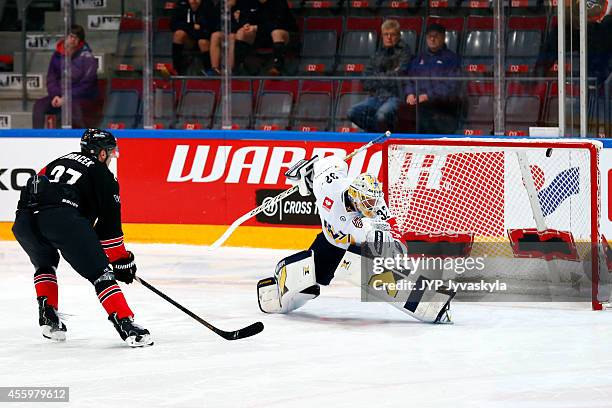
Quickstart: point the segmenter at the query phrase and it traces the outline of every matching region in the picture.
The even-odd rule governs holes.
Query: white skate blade
[[[61,342],[66,340],[66,333],[65,331],[57,330],[53,330],[52,326],[45,325],[41,326],[42,329],[42,336],[53,341]]]
[[[134,348],[139,347],[145,347],[152,346],[154,343],[152,338],[150,334],[144,334],[146,335],[138,336],[131,336],[125,339],[125,341],[129,346]]]

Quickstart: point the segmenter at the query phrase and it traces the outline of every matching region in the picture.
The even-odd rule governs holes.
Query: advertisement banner
[[[219,224],[230,224],[237,218],[262,203],[264,199],[290,187],[285,181],[284,172],[296,161],[316,155],[322,157],[335,154],[343,157],[363,143],[323,142],[305,142],[273,140],[166,139],[126,139],[120,141],[121,155],[118,167],[118,172],[122,190],[123,214],[125,222],[144,223]],[[314,206],[296,196],[286,202],[275,212],[250,220],[246,225],[317,225]],[[381,160],[380,146],[376,146],[353,157],[349,170],[355,176],[366,171],[379,174]]]
[[[55,138],[51,139],[39,138],[0,138],[0,221],[13,221],[20,192],[29,177],[37,172],[50,161],[62,155],[79,149],[78,139],[72,138]]]
[[[315,204],[315,200],[314,195],[304,197],[299,194],[293,194],[281,202],[266,207],[263,212],[256,215],[257,221],[263,224],[290,225],[320,225],[320,220],[318,210]],[[268,203],[276,196],[285,190],[279,189],[261,189],[256,191],[256,202],[257,206]]]
[[[21,90],[22,77],[21,74],[7,73],[0,73],[0,90]],[[38,90],[43,88],[43,80],[42,75],[38,74],[27,74],[26,79],[26,86],[28,90]]]
[[[108,0],[74,0],[74,8],[78,10],[82,10],[97,9],[106,8],[106,1]]]
[[[11,115],[9,114],[0,114],[0,129],[11,129]]]
[[[64,37],[62,35],[48,34],[26,34],[26,48],[30,50],[55,50],[57,42]]]
[[[290,187],[285,181],[284,172],[299,159],[334,154],[343,156],[361,146],[362,142],[336,142],[271,140],[147,138],[123,138],[119,135],[120,157],[117,164],[123,205],[123,221],[127,223],[209,225],[227,225],[243,214]],[[29,176],[57,157],[79,149],[77,138],[1,137],[0,145],[0,222],[13,221],[20,190]],[[261,213],[246,224],[251,226],[318,227],[318,214],[312,198],[295,194],[277,206]],[[612,149],[601,149],[600,164],[601,190],[600,232],[611,241],[612,233]],[[379,175],[382,160],[380,146],[375,146],[353,158],[350,164],[350,174],[354,176],[366,171]]]
[[[121,15],[88,15],[87,26],[88,30],[109,31],[115,31],[119,30],[120,23],[121,19]]]

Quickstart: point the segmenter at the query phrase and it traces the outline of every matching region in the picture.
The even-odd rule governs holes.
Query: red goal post
[[[462,138],[408,139],[392,138],[386,141],[382,149],[381,177],[390,210],[397,219],[400,231],[407,235],[430,236],[439,241],[441,236],[471,235],[475,241],[508,243],[500,246],[508,249],[509,256],[546,259],[575,259],[593,254],[591,265],[591,298],[593,309],[600,310],[604,300],[599,292],[600,276],[599,244],[600,196],[599,157],[601,142],[587,140]],[[562,242],[568,249],[550,253],[525,252],[525,242]],[[591,251],[576,250],[576,243],[580,243]]]

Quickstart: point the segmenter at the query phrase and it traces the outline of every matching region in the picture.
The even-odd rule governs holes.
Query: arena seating
[[[258,93],[260,80],[231,80],[231,104],[232,108],[231,125],[233,129],[252,129],[252,120],[253,114],[254,98]],[[220,130],[222,124],[222,110],[220,104],[215,111],[215,115],[213,127]]]
[[[232,81],[232,127],[243,129],[279,129],[357,131],[346,115],[350,107],[367,96],[356,77],[363,74],[371,56],[381,43],[380,27],[385,18],[394,18],[400,22],[402,38],[415,54],[425,49],[424,29],[434,21],[446,27],[446,45],[461,56],[463,75],[475,79],[462,85],[463,91],[459,133],[491,133],[493,129],[493,82],[478,80],[493,74],[494,23],[491,0],[290,0],[300,32],[293,36],[285,72],[312,76],[312,80],[260,80],[254,75],[250,80],[238,79]],[[509,134],[522,134],[532,125],[555,126],[558,119],[557,105],[556,63],[538,71],[539,58],[550,35],[556,30],[557,20],[552,3],[548,0],[508,0],[505,67],[507,77],[505,101],[506,129]],[[102,62],[98,74],[104,89],[103,126],[120,127],[142,126],[143,19],[140,2],[132,0],[107,0],[106,10],[75,10],[75,21],[86,26],[90,15],[124,13],[118,29],[88,30],[86,39]],[[221,95],[219,78],[200,78],[160,80],[160,74],[171,72],[171,44],[170,17],[174,1],[155,1],[153,57],[156,78],[153,91],[154,127],[186,129],[221,127]],[[605,117],[612,117],[612,104],[603,91],[591,89],[588,112],[590,128],[600,136],[606,132]],[[0,71],[17,73],[21,71],[19,33],[0,32]],[[28,110],[36,98],[44,95],[45,75],[52,50],[32,49],[27,51],[26,72],[43,76],[42,87],[28,91]],[[4,92],[0,97],[0,111],[28,115],[21,111],[20,92],[16,89]],[[63,22],[61,12],[54,9],[44,12],[44,29],[51,35],[60,34]],[[575,129],[579,116],[577,90],[568,86],[566,109]],[[579,74],[578,52],[570,55],[573,63],[567,73]],[[255,52],[263,67],[270,56],[269,50]],[[346,80],[325,80],[326,75],[346,76]],[[530,77],[545,75],[551,79],[534,82]],[[267,72],[256,67],[250,73]]]
[[[493,71],[493,48],[494,44],[493,25],[493,17],[469,16],[466,23],[466,27],[465,42],[462,47],[461,53],[463,57],[463,65],[465,72],[477,75],[491,75]]]
[[[110,89],[105,106],[103,119],[101,125],[106,128],[119,129],[139,127],[141,124],[141,119],[139,115],[140,109],[142,90],[142,81],[137,79],[128,79],[114,78],[111,82]]]
[[[463,105],[463,111],[461,123],[458,133],[468,135],[483,135],[492,134],[493,128],[493,109],[494,105],[493,90],[493,82],[473,81],[467,83],[465,101]]]
[[[185,80],[184,87],[177,109],[177,129],[206,129],[211,128],[215,109],[218,103],[220,95],[220,80]]]
[[[337,46],[343,26],[343,21],[341,17],[313,17],[305,19],[304,23],[303,42],[301,54],[301,59],[299,71],[302,74],[331,74],[335,69]]]
[[[540,54],[546,26],[546,17],[542,16],[535,17],[511,16],[508,21],[507,43],[506,50],[506,70],[508,74],[533,74],[535,69],[536,62]]]
[[[529,127],[538,124],[542,115],[547,88],[547,84],[543,82],[534,83],[532,82],[512,82],[507,85],[505,110],[506,118],[506,134],[520,136],[529,135]]]
[[[341,43],[338,55],[338,63],[336,71],[339,75],[346,74],[359,74],[363,73],[371,57],[376,51],[380,34],[380,27],[382,23],[382,18],[354,17],[348,17],[346,24],[346,28],[342,35]]]
[[[290,118],[292,111],[294,102],[297,98],[298,88],[298,81],[294,80],[264,80],[259,92],[256,105],[254,128],[258,130],[284,130],[289,128]]]
[[[300,85],[300,89],[293,116],[292,129],[302,131],[327,131],[331,129],[332,107],[334,92],[333,81],[302,81]]]

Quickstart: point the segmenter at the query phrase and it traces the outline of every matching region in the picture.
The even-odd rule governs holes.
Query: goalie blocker
[[[374,273],[372,268],[368,267],[372,265],[373,256],[367,245],[364,247],[363,256],[361,247],[352,245],[346,250],[331,246],[320,234],[309,250],[299,252],[280,261],[276,268],[274,276],[259,281],[257,287],[259,308],[266,313],[288,313],[297,309],[320,295],[320,284],[328,285],[335,274],[341,269],[350,275],[362,277],[361,286],[365,293],[388,303],[419,320],[428,323],[450,323],[448,312],[454,292],[447,288],[438,288],[434,285],[427,285],[428,278],[416,272],[409,276],[401,271],[386,270],[381,273]],[[402,281],[413,281],[412,290],[397,290],[381,289],[381,283],[396,285]],[[362,269],[362,264],[367,267]],[[321,270],[317,271],[318,266]]]

